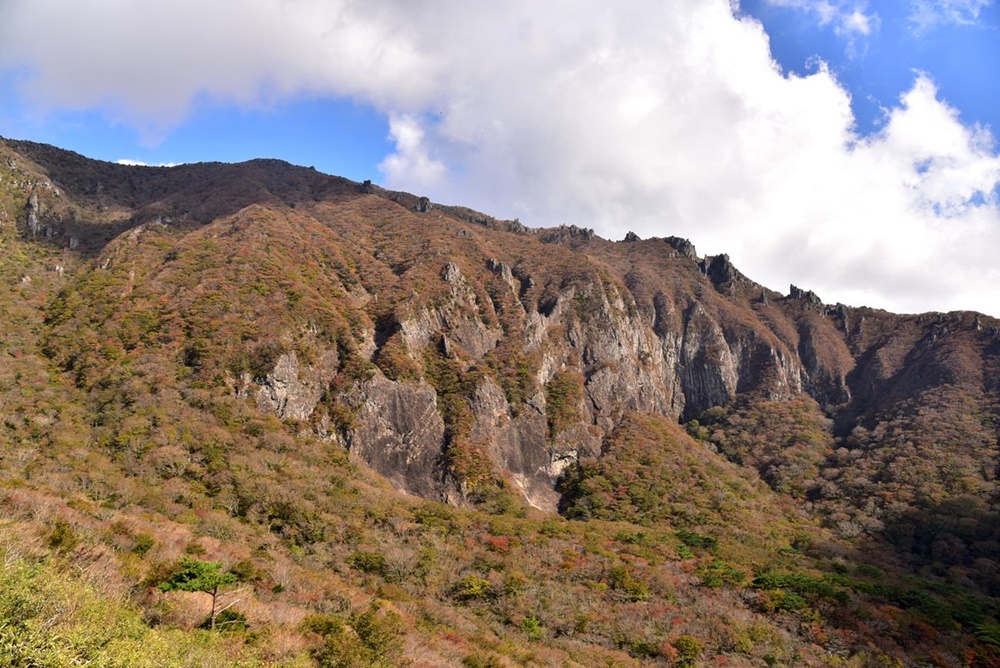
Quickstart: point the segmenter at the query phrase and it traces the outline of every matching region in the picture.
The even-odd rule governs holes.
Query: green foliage
[[[249,624],[245,615],[231,608],[223,610],[216,615],[214,622],[216,630],[229,633],[241,633],[249,630]],[[204,621],[200,627],[205,630],[212,630],[212,619],[210,618]]]
[[[337,617],[323,616],[308,617],[303,623],[303,630],[319,634],[323,637],[322,645],[313,651],[313,659],[320,668],[388,668],[396,666],[402,650],[402,621],[398,613],[373,603],[365,612],[353,614],[346,620]]]
[[[134,539],[134,545],[132,549],[132,552],[141,557],[147,554],[152,547],[156,544],[155,538],[148,532],[143,532],[136,535]]]
[[[685,634],[678,637],[671,643],[678,654],[677,661],[678,665],[685,666],[689,666],[694,664],[698,658],[704,651],[704,644],[696,638],[690,635]]]
[[[831,581],[829,577],[819,577],[799,572],[786,573],[778,572],[759,574],[753,581],[752,586],[766,594],[761,600],[765,608],[788,612],[793,612],[803,609],[809,604],[821,602],[844,604],[848,599],[848,593],[840,586]]]
[[[833,451],[832,425],[815,402],[807,398],[794,401],[768,402],[744,402],[728,409],[718,406],[707,409],[698,420],[688,424],[688,432],[700,438],[711,441],[724,455],[737,463],[755,468],[764,480],[775,489],[802,499],[818,479],[823,459]]]
[[[466,668],[503,668],[503,664],[497,656],[493,655],[471,654],[464,657],[461,664]]]
[[[373,361],[385,375],[389,379],[395,381],[416,380],[421,377],[419,367],[410,354],[406,346],[405,341],[401,332],[396,332],[379,348]]]
[[[638,638],[627,642],[619,643],[623,648],[627,650],[630,656],[640,659],[653,658],[660,656],[662,652],[659,644],[648,639]]]
[[[280,356],[286,352],[284,345],[276,341],[267,341],[257,345],[247,353],[245,358],[239,358],[233,362],[233,369],[235,373],[248,372],[255,381],[262,382],[265,377],[273,371]]]
[[[237,581],[235,573],[223,571],[221,563],[204,561],[185,556],[181,561],[170,577],[160,582],[157,586],[160,590],[166,592],[175,590],[207,593],[211,598],[211,609],[208,624],[211,631],[216,629],[218,611],[217,609],[219,589]]]
[[[467,399],[476,388],[480,376],[476,373],[465,371],[460,362],[435,350],[425,349],[423,358],[424,364],[424,377],[436,390],[438,397],[438,408],[445,424],[447,438],[452,442],[460,438],[467,436],[472,427],[472,416]]]
[[[361,354],[356,343],[350,335],[342,331],[337,334],[336,342],[340,363],[340,367],[334,385],[338,389],[343,389],[357,383],[364,382],[372,378],[374,371],[374,365]]]
[[[994,650],[1000,652],[1000,624],[993,622],[983,622],[976,627],[975,632],[976,639]]]
[[[515,411],[529,398],[537,392],[537,375],[539,363],[536,354],[528,354],[520,347],[518,337],[512,333],[504,337],[496,348],[488,353],[484,361],[489,368],[495,375],[504,391],[507,401]]]
[[[548,421],[550,439],[554,438],[559,433],[579,422],[581,416],[579,407],[583,399],[584,379],[578,372],[571,370],[566,370],[555,375],[546,386],[546,414]]]
[[[635,601],[644,601],[649,600],[651,596],[649,586],[644,582],[639,579],[624,565],[618,565],[611,568],[608,575],[608,581],[611,589],[620,593],[628,600]]]
[[[71,525],[64,520],[60,519],[55,522],[52,530],[48,538],[48,546],[62,553],[68,553],[73,551],[79,543],[79,539]]]
[[[666,522],[684,527],[715,523],[720,516],[726,516],[732,525],[738,525],[738,516],[746,514],[750,505],[739,500],[760,499],[760,493],[734,470],[726,468],[702,446],[693,441],[678,425],[660,416],[628,414],[606,439],[600,459],[583,459],[568,468],[560,484],[562,495],[560,510],[569,518],[582,520],[597,519],[628,521],[644,525]]]
[[[519,625],[522,632],[527,636],[529,640],[537,641],[541,639],[543,631],[540,621],[534,617],[525,617]]]
[[[476,601],[489,600],[496,597],[496,593],[489,581],[477,575],[468,575],[461,579],[455,586],[454,591],[455,595],[459,600],[468,601]]]
[[[711,588],[717,588],[725,586],[738,587],[743,585],[747,579],[747,574],[743,571],[729,564],[717,559],[710,560],[710,562],[700,565],[697,572],[703,586]]]
[[[257,568],[252,560],[248,559],[242,559],[231,566],[230,571],[238,582],[251,582],[260,578],[262,574]]]
[[[236,576],[230,572],[223,571],[221,563],[204,561],[186,557],[181,560],[178,567],[170,577],[157,585],[160,590],[165,592],[176,590],[195,592],[212,592],[220,587],[236,582]]]
[[[383,609],[377,604],[373,603],[365,612],[351,616],[351,624],[361,641],[377,661],[394,659],[402,652],[402,621],[398,613],[389,609]]]
[[[297,545],[303,546],[323,541],[326,536],[327,526],[323,518],[308,504],[304,500],[282,495],[273,498],[263,499],[260,503],[267,519],[268,527],[271,532],[284,538]]]
[[[383,574],[386,568],[386,558],[379,552],[360,550],[353,553],[349,558],[349,562],[353,567],[366,573]]]
[[[688,547],[694,550],[702,550],[710,552],[714,551],[717,547],[718,541],[715,537],[701,534],[683,529],[679,529],[676,533],[679,540]]]
[[[794,591],[778,589],[760,591],[757,601],[759,607],[766,612],[778,612],[793,613],[805,610],[808,606],[808,602],[801,595]]]
[[[211,668],[239,665],[249,668],[266,665],[250,648],[230,643],[213,634],[196,634],[159,627],[151,629],[143,623],[140,613],[129,603],[107,597],[71,575],[58,570],[51,564],[27,562],[9,555],[0,562],[0,664],[13,667],[91,665],[113,668],[131,668],[137,666],[161,666],[165,668],[200,666]]]
[[[683,431],[670,418],[621,414],[613,399],[598,424],[619,424],[605,437],[600,458],[583,459],[566,473],[562,511],[577,521],[543,518],[520,503],[517,473],[496,473],[488,437],[473,442],[471,400],[487,375],[503,386],[516,430],[542,419],[524,402],[545,391],[549,438],[566,440],[585,400],[578,370],[570,368],[537,387],[542,359],[577,360],[565,327],[580,327],[585,337],[606,324],[613,290],[625,298],[626,310],[669,328],[695,298],[733,339],[793,348],[807,328],[790,302],[766,306],[715,293],[691,261],[656,243],[539,246],[534,234],[495,234],[496,220],[467,229],[447,211],[415,223],[405,198],[359,198],[348,183],[257,165],[237,178],[194,179],[184,170],[145,170],[119,193],[101,166],[78,183],[104,183],[104,196],[80,203],[68,169],[53,171],[65,202],[45,201],[74,223],[98,261],[17,238],[15,225],[0,225],[0,357],[0,478],[4,516],[22,518],[25,529],[1,534],[34,559],[0,558],[0,665],[282,665],[307,659],[336,666],[402,665],[399,629],[413,626],[417,664],[463,660],[470,668],[544,663],[601,666],[647,662],[709,662],[697,638],[710,638],[719,656],[744,653],[748,664],[896,665],[905,652],[921,662],[994,659],[1000,580],[996,574],[996,409],[978,386],[940,387],[919,397],[874,385],[865,423],[835,442],[826,416],[811,401],[741,403],[709,409]],[[425,309],[448,327],[476,320],[505,331],[495,348],[474,362],[458,344],[408,351],[398,331],[378,346],[373,361],[393,381],[425,377],[435,388],[448,439],[444,462],[473,510],[398,496],[331,440],[309,436],[330,423],[344,435],[358,428],[357,384],[373,376],[370,337],[386,314],[420,318]],[[187,543],[189,555],[227,554],[253,609],[254,634],[197,631],[199,597],[152,595],[137,583],[164,584],[176,575],[159,564]],[[281,355],[295,353],[306,382],[336,348],[337,369],[314,416],[301,422],[260,415],[252,398]],[[954,361],[972,352],[973,386],[995,377],[995,354],[970,317],[919,350],[931,364],[898,378],[956,377]],[[859,329],[852,314],[851,344],[889,370],[903,354],[871,334],[891,320],[873,313]],[[23,221],[24,186],[48,175],[16,172],[0,157],[0,211]],[[148,211],[191,211],[190,225],[135,227],[102,249],[105,240]],[[438,272],[444,254],[458,259],[476,304],[454,299]],[[866,535],[864,566],[846,560],[860,544],[839,540],[804,514],[812,511],[843,535]],[[515,290],[498,273],[476,270],[486,249],[515,267]],[[549,316],[568,295],[539,342],[527,341],[525,309]],[[406,621],[386,609],[347,611],[373,593],[406,606]],[[216,616],[217,630],[247,630],[243,615],[230,607]],[[923,580],[878,551],[885,535]],[[314,610],[341,611],[309,620],[299,636],[286,622]],[[344,564],[385,579],[345,577]],[[173,191],[178,180],[197,183],[197,194]],[[754,592],[715,590],[743,585],[755,572]],[[841,316],[807,312],[825,327]],[[23,566],[38,572],[19,581],[9,574]],[[205,188],[234,198],[221,207]],[[100,529],[119,518],[127,530]],[[626,293],[618,273],[631,270]],[[82,576],[107,588],[98,595]],[[753,320],[766,312],[766,332]]]

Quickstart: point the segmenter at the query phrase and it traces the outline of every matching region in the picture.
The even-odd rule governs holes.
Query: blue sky
[[[806,74],[817,57],[825,61],[852,94],[852,105],[861,132],[868,133],[878,128],[883,120],[883,109],[894,104],[900,95],[912,85],[915,72],[926,72],[936,81],[940,96],[956,108],[965,123],[979,123],[1000,129],[1000,107],[997,103],[997,67],[1000,63],[1000,10],[993,2],[926,3],[926,9],[920,10],[921,4],[905,0],[885,0],[875,3],[829,3],[835,10],[839,5],[841,13],[859,11],[868,17],[868,34],[841,25],[835,16],[824,23],[817,2],[770,2],[766,0],[746,0],[740,4],[742,10],[762,23],[770,38],[772,54],[785,71]]]
[[[736,8],[726,0],[623,0],[613,6],[593,0],[416,3],[403,0],[165,0],[3,0],[0,4],[0,135],[57,144],[95,158],[152,164],[275,157],[357,180],[365,179],[536,225],[576,223],[615,239],[632,229],[642,236],[686,235],[702,253],[725,253],[750,277],[779,290],[791,283],[815,290],[824,300],[907,311],[973,309],[1000,316],[1000,200],[1000,159],[994,139],[1000,126],[1000,10],[993,0],[745,0]]]

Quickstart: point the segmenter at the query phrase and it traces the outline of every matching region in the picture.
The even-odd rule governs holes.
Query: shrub
[[[546,386],[546,413],[548,418],[549,434],[550,438],[554,438],[557,434],[576,423],[580,420],[579,406],[583,397],[584,379],[577,371],[563,371],[552,378]]]
[[[300,628],[306,632],[316,633],[323,636],[323,644],[313,651],[313,658],[320,668],[388,668],[398,666],[398,658],[402,651],[402,620],[395,611],[382,609],[377,603],[373,603],[365,612],[352,614],[348,621],[329,615],[314,615],[306,618]]]
[[[396,612],[387,609],[383,610],[377,603],[372,603],[364,613],[352,615],[351,625],[371,656],[377,661],[393,659],[401,653],[403,631],[401,618]]]
[[[540,621],[534,617],[527,617],[520,623],[520,628],[530,640],[536,641],[541,639],[542,635],[542,627]]]
[[[754,579],[753,588],[770,591],[777,590],[783,590],[812,601],[823,600],[844,604],[847,600],[847,592],[825,578],[813,576],[805,573],[781,573],[773,572],[763,574]]]
[[[381,574],[386,570],[386,560],[384,556],[378,552],[359,550],[352,554],[348,560],[351,566],[366,573]]]
[[[1000,651],[1000,624],[989,622],[985,622],[977,626],[975,633],[975,638],[996,651]]]
[[[409,353],[401,332],[396,332],[379,348],[374,359],[374,364],[392,381],[417,380],[420,376],[420,369]]]
[[[685,545],[691,549],[698,549],[713,552],[717,547],[717,539],[714,537],[700,534],[682,529],[677,531],[677,537]]]
[[[710,563],[699,566],[697,573],[703,586],[711,588],[718,588],[727,585],[737,587],[743,585],[747,578],[746,573],[728,564],[717,559],[713,559]]]
[[[461,600],[487,600],[495,597],[495,593],[489,581],[476,575],[468,575],[460,580],[455,587],[455,595]]]
[[[134,545],[131,551],[140,557],[145,555],[155,544],[155,539],[151,534],[144,532],[136,535],[134,541]]]
[[[54,562],[30,563],[14,558],[9,552],[0,562],[0,656],[1,666],[65,666],[88,665],[115,668],[130,666],[198,666],[209,668],[237,665],[253,668],[264,665],[247,645],[239,649],[218,635],[200,633],[196,635],[163,627],[151,628],[144,623],[139,611],[126,602],[107,598],[73,575],[55,568]]]
[[[64,520],[60,519],[55,522],[52,530],[48,538],[48,546],[61,553],[68,553],[74,550],[79,543],[79,539],[75,531],[71,525]]]
[[[624,565],[619,565],[611,568],[608,578],[611,589],[621,593],[629,600],[634,601],[648,601],[651,595],[648,585],[635,577]]]
[[[677,652],[677,664],[683,666],[689,666],[694,664],[697,659],[704,651],[704,645],[693,636],[684,634],[680,636],[671,643],[674,648]]]

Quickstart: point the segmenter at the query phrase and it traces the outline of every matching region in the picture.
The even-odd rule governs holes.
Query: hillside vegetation
[[[272,161],[140,169],[102,163],[42,145],[3,140],[0,150],[0,664],[15,666],[795,666],[1000,666],[1000,535],[996,503],[1000,322],[974,313],[902,315],[836,305],[796,288],[787,297],[751,282],[721,256],[700,259],[687,242],[673,238],[609,242],[578,226],[539,230]]]

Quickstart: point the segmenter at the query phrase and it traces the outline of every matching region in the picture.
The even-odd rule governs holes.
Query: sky
[[[790,283],[816,292],[824,301],[904,312],[975,310],[1000,318],[1000,8],[995,0],[569,0],[495,2],[462,0],[0,0],[0,136],[51,143],[98,159],[155,165],[271,157],[510,218],[532,226],[575,224],[616,240],[632,230],[642,237],[686,236],[702,254],[726,253],[750,279],[784,292]]]

